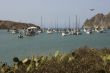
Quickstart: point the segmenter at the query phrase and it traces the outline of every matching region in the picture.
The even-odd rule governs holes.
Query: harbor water
[[[53,55],[54,52],[58,50],[62,52],[70,52],[75,49],[81,47],[86,46],[94,48],[110,48],[110,30],[109,30],[104,33],[99,33],[93,32],[95,33],[89,34],[90,35],[84,33],[81,35],[75,35],[65,36],[61,36],[61,34],[59,33],[48,34],[46,33],[42,33],[38,35],[30,37],[28,36],[24,36],[24,38],[18,38],[18,34],[12,34],[6,30],[0,30],[0,61],[11,62],[13,57],[17,57],[16,56],[21,58],[28,57],[35,55],[35,56],[42,55]]]

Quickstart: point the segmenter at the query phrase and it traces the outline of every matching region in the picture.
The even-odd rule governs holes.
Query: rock
[[[83,28],[89,28],[87,27],[92,28],[99,27],[99,28],[103,27],[106,28],[110,28],[110,13],[109,13],[105,15],[101,13],[98,13],[98,14],[91,18],[92,19],[87,19],[84,23]]]

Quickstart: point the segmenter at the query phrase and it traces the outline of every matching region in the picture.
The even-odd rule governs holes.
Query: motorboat
[[[14,29],[10,31],[12,32],[10,33],[14,34],[19,33],[18,29]]]
[[[37,34],[37,27],[28,27],[25,32],[25,35],[28,36],[33,36]]]
[[[53,32],[53,31],[48,29],[47,32],[47,34],[52,34]]]

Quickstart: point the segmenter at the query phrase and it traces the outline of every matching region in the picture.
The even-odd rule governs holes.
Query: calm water
[[[13,34],[9,33],[5,30],[0,30],[0,61],[12,61],[12,58],[15,56],[22,57],[20,58],[25,57],[26,57],[34,55],[49,55],[53,54],[56,50],[59,50],[65,52],[69,52],[73,50],[74,49],[85,46],[86,45],[90,47],[99,48],[110,47],[110,30],[109,30],[105,33],[94,33],[90,35],[88,35],[84,33],[82,35],[74,36],[73,35],[69,36],[64,36],[66,37],[61,36],[61,34],[53,33],[55,34],[48,34],[44,33],[37,35],[33,37],[26,37],[22,39],[20,39],[18,38],[18,34]]]

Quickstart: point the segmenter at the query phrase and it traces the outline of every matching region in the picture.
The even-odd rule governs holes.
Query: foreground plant
[[[0,73],[110,73],[110,49],[105,48],[103,49],[97,49],[85,47],[81,48],[79,48],[70,53],[65,53],[63,54],[58,51],[55,52],[55,55],[50,57],[44,56],[37,57],[33,56],[33,57],[29,59],[30,58],[27,58],[23,60],[21,60],[18,58],[17,57],[13,58],[14,63],[13,67],[9,67],[7,64],[3,64],[0,68],[1,68],[1,72]]]

